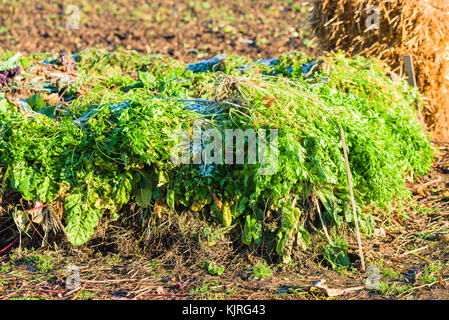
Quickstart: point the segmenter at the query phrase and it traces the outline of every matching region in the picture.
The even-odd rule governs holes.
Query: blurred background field
[[[288,0],[270,1],[236,0],[194,1],[166,1],[162,0],[150,1],[138,0],[100,1],[75,0],[68,2],[60,0],[50,1],[0,0],[0,48],[24,52],[57,52],[61,50],[72,52],[95,46],[113,50],[118,46],[146,53],[162,53],[184,61],[189,62],[221,53],[231,53],[244,55],[254,58],[271,58],[293,50],[301,50],[310,53],[312,49],[310,30],[307,25],[308,12],[310,8],[309,2]],[[79,7],[79,29],[68,29],[66,23],[74,13],[68,5]]]

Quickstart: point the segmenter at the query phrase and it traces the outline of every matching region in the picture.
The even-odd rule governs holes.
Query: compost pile
[[[423,114],[427,125],[438,139],[446,141],[449,135],[449,0],[443,0],[374,0],[315,0],[311,21],[314,32],[324,50],[342,50],[351,55],[362,55],[368,57],[375,57],[385,61],[398,73],[402,73],[404,55],[412,55],[414,62],[418,86],[425,95],[425,106]]]
[[[82,245],[89,240],[102,218],[118,219],[132,203],[145,208],[144,212],[155,219],[183,211],[200,212],[227,228],[239,230],[241,243],[250,246],[265,245],[286,261],[293,250],[310,246],[310,232],[316,230],[308,222],[319,207],[328,226],[355,226],[349,209],[350,202],[340,130],[345,131],[361,229],[366,236],[373,234],[374,224],[369,207],[386,206],[396,200],[409,198],[404,183],[407,176],[426,174],[432,162],[432,148],[425,133],[417,121],[413,106],[419,94],[403,81],[391,79],[389,69],[377,61],[361,58],[349,59],[338,53],[328,57],[313,58],[299,52],[284,55],[277,59],[255,61],[239,56],[222,56],[195,64],[187,65],[163,56],[143,55],[126,51],[108,52],[88,49],[75,57],[79,79],[55,89],[65,101],[53,106],[38,89],[33,96],[18,101],[8,98],[14,89],[14,82],[4,87],[0,105],[0,155],[2,191],[15,190],[42,210],[13,210],[15,224],[24,231],[32,221],[38,221],[36,212],[52,208],[55,216],[63,225],[68,240],[74,245]],[[249,153],[245,153],[245,164],[220,165],[214,164],[176,164],[170,155],[179,142],[172,133],[183,130],[193,137],[198,120],[203,122],[203,128],[230,129],[278,129],[277,148],[266,152],[278,155],[277,168],[269,174],[262,174],[264,163],[248,164]],[[31,57],[17,62],[25,72],[15,82],[23,82],[37,61]],[[332,245],[345,251],[345,242],[332,232]],[[200,148],[203,152],[211,142],[203,137]]]

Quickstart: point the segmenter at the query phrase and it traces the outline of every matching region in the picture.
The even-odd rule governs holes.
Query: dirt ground
[[[76,248],[61,244],[44,249],[25,249],[18,237],[0,244],[0,299],[301,299],[449,299],[449,144],[437,143],[440,153],[429,175],[416,179],[407,185],[413,193],[414,203],[395,206],[389,211],[372,208],[378,228],[374,237],[362,239],[367,265],[377,266],[379,283],[373,290],[366,290],[366,274],[361,272],[355,234],[346,235],[350,246],[351,269],[337,271],[331,270],[321,259],[319,249],[298,253],[292,263],[282,267],[272,261],[268,266],[256,252],[234,248],[227,242],[219,243],[209,248],[196,248],[190,252],[185,243],[171,242],[171,250],[138,247],[135,235],[117,225],[104,230],[105,234],[83,246]],[[56,52],[63,50],[75,52],[95,45],[112,49],[121,46],[151,53],[164,53],[186,62],[195,61],[221,53],[235,53],[257,58],[270,58],[291,50],[313,51],[306,18],[307,7],[292,1],[201,1],[177,1],[173,4],[165,1],[118,1],[114,3],[101,0],[94,2],[79,0],[72,1],[80,10],[80,29],[70,30],[65,26],[68,15],[63,1],[0,1],[0,45],[2,49],[26,52]],[[202,264],[206,259],[224,269],[222,275],[206,270]],[[0,235],[5,235],[9,227],[2,224],[0,219]],[[80,286],[71,287],[66,285],[79,281]],[[17,201],[17,199],[3,199],[4,203]],[[121,234],[116,239],[111,234]]]
[[[252,58],[272,58],[289,51],[301,49],[309,52],[311,45],[308,39],[310,32],[307,28],[307,11],[309,7],[300,1],[255,1],[249,0],[237,1],[233,0],[195,1],[149,1],[139,0],[99,1],[75,0],[68,3],[62,0],[46,1],[0,0],[0,48],[27,53],[34,52],[57,52],[61,50],[76,52],[90,47],[97,46],[113,50],[118,46],[149,53],[162,53],[187,62],[221,53],[232,53],[246,55]],[[67,29],[67,23],[75,28]]]

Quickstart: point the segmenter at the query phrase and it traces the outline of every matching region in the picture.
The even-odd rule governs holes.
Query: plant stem
[[[362,246],[359,227],[358,223],[358,219],[356,210],[356,206],[354,196],[350,170],[349,165],[348,155],[346,147],[344,132],[343,128],[341,127],[340,126],[341,135],[343,146],[345,161],[346,168],[348,181],[350,194],[353,210],[354,219],[355,223],[357,238],[359,250],[359,254],[361,259],[361,269],[363,273],[365,270],[365,264]]]

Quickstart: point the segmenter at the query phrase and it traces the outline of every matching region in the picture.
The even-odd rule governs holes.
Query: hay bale
[[[323,50],[343,50],[352,55],[361,55],[375,57],[385,60],[398,73],[402,74],[403,69],[402,64],[404,55],[409,54],[413,56],[418,86],[425,96],[423,115],[428,128],[433,132],[434,137],[442,140],[449,138],[449,8],[449,0],[315,0],[311,20],[315,35]]]

